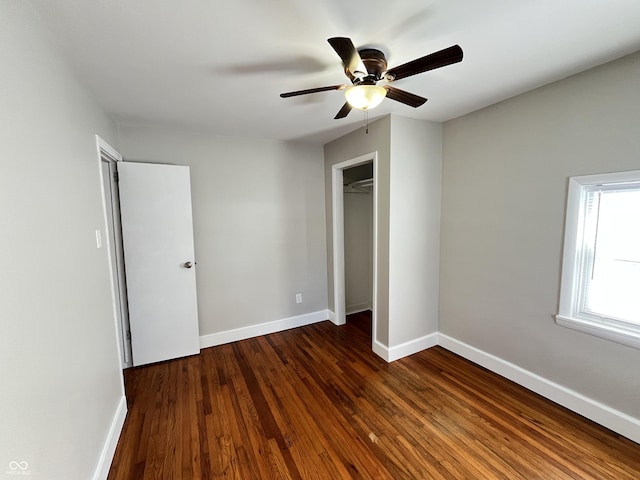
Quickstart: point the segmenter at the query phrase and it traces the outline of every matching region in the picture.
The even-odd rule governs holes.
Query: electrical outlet
[[[302,293],[298,293],[297,295],[296,293],[296,303],[299,304],[303,302],[303,300]]]

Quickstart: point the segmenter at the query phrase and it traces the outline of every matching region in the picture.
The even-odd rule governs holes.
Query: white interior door
[[[121,215],[129,310],[133,364],[137,366],[199,353],[199,341],[194,252],[189,167],[183,166],[120,162],[118,166]]]

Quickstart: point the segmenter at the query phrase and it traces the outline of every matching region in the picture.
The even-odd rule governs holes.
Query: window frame
[[[591,313],[582,312],[581,293],[582,286],[583,244],[586,208],[588,193],[598,186],[602,186],[603,190],[610,189],[617,184],[640,183],[640,170],[570,177],[567,200],[560,294],[559,310],[555,320],[558,325],[583,332],[635,348],[640,349],[640,326],[629,324],[614,318]]]

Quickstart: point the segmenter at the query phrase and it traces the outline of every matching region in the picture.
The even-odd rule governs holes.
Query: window
[[[570,178],[566,217],[565,238],[559,314],[555,317],[558,324],[640,349],[640,171],[618,173],[575,177]]]

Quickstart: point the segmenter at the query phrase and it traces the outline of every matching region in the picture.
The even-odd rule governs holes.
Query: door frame
[[[112,246],[117,253],[114,259],[112,253],[111,236],[107,233],[113,229],[115,235],[121,235],[109,221],[107,211],[107,203],[102,165],[103,161],[116,164],[123,161],[122,155],[102,138],[96,134],[97,162],[99,175],[101,196],[103,212],[103,223],[106,240],[113,313],[116,332],[119,359],[122,369],[133,366],[130,342],[126,333],[128,329],[127,301],[125,293],[126,279],[120,275],[124,275],[124,267],[122,263],[122,243]],[[114,278],[113,271],[117,272]]]
[[[334,302],[333,309],[334,315],[333,322],[337,325],[342,325],[346,323],[345,277],[344,228],[344,214],[343,171],[348,168],[371,162],[373,166],[373,176],[374,180],[373,189],[373,254],[372,329],[372,347],[377,335],[377,301],[378,267],[377,241],[378,235],[378,214],[379,210],[378,199],[378,152],[375,151],[332,165],[332,235],[333,257],[333,278]]]

